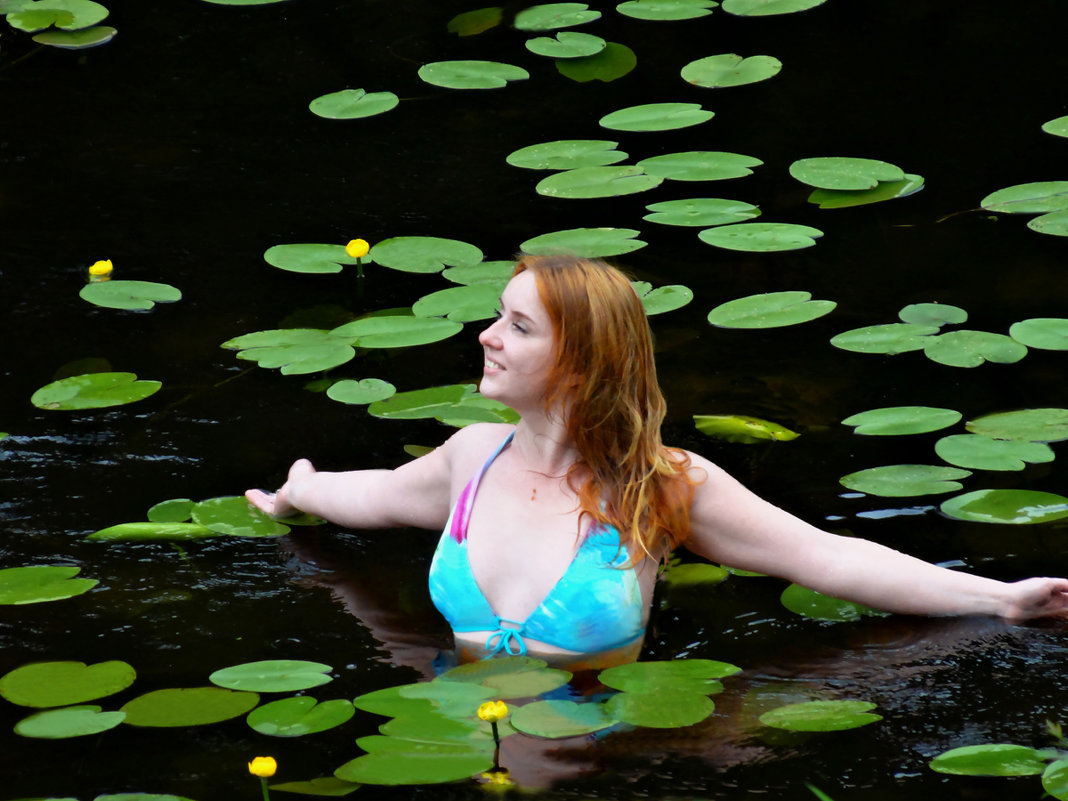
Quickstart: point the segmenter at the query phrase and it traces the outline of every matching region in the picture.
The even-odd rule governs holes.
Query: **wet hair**
[[[531,256],[521,253],[514,274],[529,270],[534,275],[539,297],[554,327],[557,359],[550,372],[543,400],[547,413],[566,413],[566,432],[581,456],[567,473],[568,484],[578,496],[581,510],[596,522],[616,526],[624,542],[633,543],[632,554],[638,557],[642,552],[661,560],[689,534],[689,511],[697,482],[690,474],[690,461],[685,452],[662,445],[660,430],[667,408],[656,377],[651,330],[641,302],[624,273],[602,261],[566,255]]]

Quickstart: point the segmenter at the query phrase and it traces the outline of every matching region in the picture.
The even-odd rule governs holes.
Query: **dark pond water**
[[[937,365],[914,353],[890,358],[843,353],[827,343],[839,331],[893,320],[904,304],[934,300],[966,308],[973,328],[1003,333],[1017,319],[1065,315],[1065,241],[1027,231],[1023,220],[972,212],[988,192],[1017,183],[1065,178],[1068,144],[1038,129],[1066,111],[1063,36],[1068,10],[1060,0],[912,3],[836,0],[796,16],[657,24],[623,18],[606,3],[595,33],[635,49],[639,68],[613,85],[572,83],[522,47],[526,36],[506,28],[461,41],[444,30],[465,3],[308,0],[242,10],[187,0],[151,4],[111,0],[115,41],[87,53],[33,52],[27,36],[8,30],[0,40],[0,86],[5,112],[0,147],[0,284],[4,297],[0,464],[0,566],[70,563],[101,583],[92,593],[58,603],[0,607],[0,675],[31,660],[128,661],[139,680],[107,709],[150,689],[202,685],[216,668],[264,658],[309,658],[335,666],[330,697],[348,697],[419,677],[391,659],[342,598],[431,640],[447,633],[427,608],[423,578],[434,537],[418,532],[306,532],[280,541],[221,539],[185,544],[102,545],[83,541],[92,530],[143,518],[150,505],[173,496],[203,499],[277,484],[296,455],[327,469],[396,466],[405,443],[437,444],[449,431],[436,423],[383,421],[304,389],[306,380],[248,366],[218,344],[239,334],[407,305],[446,281],[372,269],[367,277],[290,275],[265,265],[261,253],[274,244],[422,235],[460,238],[503,260],[532,235],[581,226],[637,227],[649,246],[619,260],[641,279],[693,288],[692,305],[653,320],[670,412],[665,438],[721,462],[758,492],[812,522],[875,539],[925,558],[1002,578],[1068,573],[1063,526],[975,526],[940,517],[937,495],[892,501],[844,496],[837,478],[860,468],[900,462],[932,463],[934,436],[860,439],[838,421],[857,411],[889,405],[950,406],[969,418],[1001,410],[1065,405],[1063,354],[1033,350],[1021,363],[963,370]],[[838,799],[1039,797],[1039,779],[959,779],[934,775],[925,764],[946,748],[992,741],[1046,746],[1045,720],[1066,717],[1064,625],[887,618],[837,626],[798,618],[778,605],[781,581],[741,578],[669,601],[650,636],[645,659],[698,656],[741,664],[711,723],[667,734],[640,730],[547,755],[533,749],[511,763],[518,776],[554,797],[808,798],[807,781]],[[10,732],[25,712],[5,702],[0,709],[0,767],[5,797],[80,797],[138,789],[205,800],[259,797],[243,763],[258,752],[277,755],[284,780],[326,775],[359,752],[352,743],[380,722],[364,714],[332,733],[276,743],[237,722],[182,732],[121,728],[78,741],[27,741]],[[694,148],[744,153],[764,160],[753,176],[708,187],[669,182],[651,193],[607,201],[548,200],[533,192],[540,175],[506,166],[504,156],[523,145],[563,138],[615,138],[633,159]],[[704,246],[692,231],[642,222],[645,203],[707,194],[758,203],[765,219],[812,225],[826,232],[815,248],[785,254],[737,254]],[[924,192],[907,199],[844,211],[818,211],[786,171],[792,160],[817,154],[880,157],[927,178]],[[40,412],[28,403],[31,393],[83,358],[164,382],[160,393],[136,405],[89,413]],[[446,344],[365,354],[337,371],[339,377],[383,377],[404,390],[477,378],[481,361],[473,326]],[[751,711],[764,694],[871,699],[886,720],[852,733],[771,738],[751,727]],[[735,297],[793,288],[839,302],[834,314],[803,326],[757,333],[712,329],[704,320],[711,307]],[[94,308],[78,298],[85,268],[97,258],[114,259],[118,277],[164,281],[182,288],[184,300],[142,314]],[[424,85],[415,75],[420,63],[453,58],[497,59],[526,66],[532,79],[496,92],[452,92]],[[776,55],[785,69],[769,82],[713,92],[685,85],[677,71],[693,59],[724,52]],[[606,137],[596,119],[624,105],[662,101],[700,102],[717,116],[697,129]],[[719,443],[693,430],[691,416],[706,413],[753,414],[803,432],[797,441],[765,447]],[[394,91],[404,100],[388,115],[350,123],[319,120],[306,110],[311,98],[347,87]],[[976,473],[965,488],[1016,487],[1063,492],[1067,473],[1060,459],[1013,474]],[[478,798],[481,788],[361,788],[362,797]]]

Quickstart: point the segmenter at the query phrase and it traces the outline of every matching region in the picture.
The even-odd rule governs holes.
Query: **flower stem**
[[[267,779],[264,777],[260,777],[262,792],[264,801],[270,801],[268,789]]]

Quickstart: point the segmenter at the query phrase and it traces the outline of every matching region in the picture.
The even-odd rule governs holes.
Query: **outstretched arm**
[[[697,488],[691,512],[691,534],[685,545],[698,554],[727,565],[785,578],[822,593],[891,612],[931,615],[997,615],[1015,620],[1068,613],[1068,580],[1061,578],[1032,578],[1012,584],[943,568],[864,539],[832,535],[808,524],[756,496],[715,465],[691,453],[694,466],[708,475]]]

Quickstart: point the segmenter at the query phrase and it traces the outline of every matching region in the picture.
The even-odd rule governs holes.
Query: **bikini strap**
[[[495,616],[497,630],[490,634],[486,640],[485,647],[491,657],[501,653],[511,656],[526,656],[526,647],[523,635],[526,623]],[[507,628],[502,625],[504,623],[511,624],[517,628]]]
[[[457,500],[450,528],[450,535],[458,543],[462,543],[466,538],[466,534],[473,505],[473,500],[481,480],[488,468],[506,446],[512,441],[515,431],[513,430],[489,457],[464,488]]]

